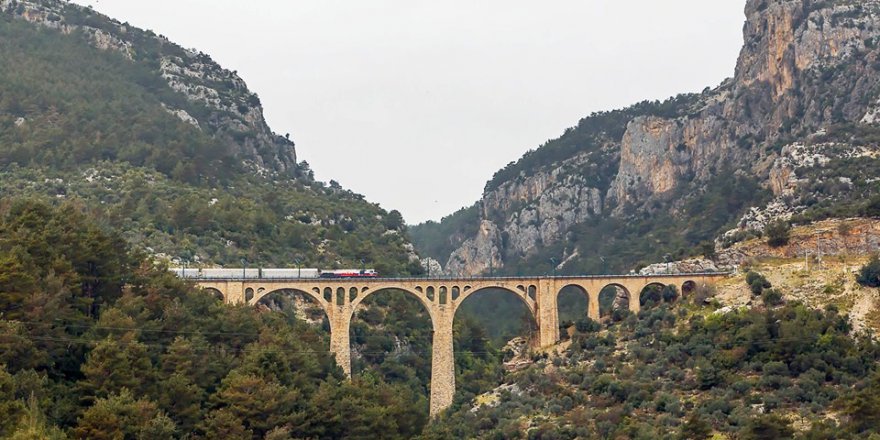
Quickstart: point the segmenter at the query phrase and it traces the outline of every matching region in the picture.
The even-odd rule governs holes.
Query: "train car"
[[[212,268],[183,268],[178,267],[168,269],[177,276],[182,278],[191,279],[216,280],[231,279],[290,279],[339,278],[376,278],[380,275],[373,269],[347,269],[323,271],[315,268]]]
[[[337,270],[321,271],[320,278],[376,278],[380,275],[373,269],[367,269],[363,270],[355,269],[343,269]]]
[[[261,277],[267,279],[291,279],[306,278],[310,279],[315,278],[319,278],[320,274],[320,270],[315,268],[267,268],[261,270]]]
[[[215,269],[201,269],[201,276],[198,278],[205,279],[258,279],[260,276],[260,268],[250,268],[246,269],[240,268],[217,268]]]

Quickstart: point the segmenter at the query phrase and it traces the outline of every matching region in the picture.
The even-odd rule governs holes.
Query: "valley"
[[[0,439],[215,439],[374,438],[587,439],[880,439],[880,298],[880,1],[745,0],[744,43],[733,76],[701,91],[592,114],[494,174],[477,202],[437,221],[409,226],[400,210],[382,207],[334,181],[320,182],[291,139],[267,126],[260,99],[239,76],[203,53],[87,8],[61,0],[0,0],[0,373]],[[293,278],[179,277],[171,269],[201,270],[321,268],[324,272],[359,267],[369,278]]]

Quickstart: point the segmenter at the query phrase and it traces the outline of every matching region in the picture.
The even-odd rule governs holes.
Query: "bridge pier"
[[[430,389],[430,417],[434,417],[452,404],[455,390],[453,327],[454,311],[451,307],[436,305],[434,312],[434,329],[432,343],[432,365]]]
[[[538,342],[539,348],[546,348],[555,345],[559,340],[559,331],[557,298],[559,290],[557,281],[554,279],[543,279],[538,281],[539,298],[536,302],[536,319],[539,333]]]
[[[330,325],[330,351],[334,354],[337,364],[342,368],[346,375],[350,378],[352,374],[351,363],[350,326],[352,313],[351,306],[347,304],[342,306],[335,305],[331,305],[327,308],[328,318]]]
[[[586,287],[582,287],[585,292],[591,292],[588,295],[588,311],[587,316],[591,319],[598,322],[600,319],[600,312],[599,291],[593,291],[593,292],[586,290]]]

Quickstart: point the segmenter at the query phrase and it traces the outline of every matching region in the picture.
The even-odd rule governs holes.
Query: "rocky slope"
[[[217,65],[205,54],[181,48],[161,37],[70,3],[54,0],[0,1],[0,139],[0,206],[15,197],[39,198],[82,206],[144,251],[172,261],[214,265],[263,265],[329,267],[369,265],[387,274],[407,274],[421,271],[399,212],[389,212],[342,187],[315,182],[306,164],[298,164],[293,142],[272,132],[265,122],[259,100],[236,74]]]
[[[224,69],[205,54],[192,49],[185,49],[150,31],[145,31],[102,15],[90,9],[59,0],[0,0],[0,12],[12,17],[59,31],[65,34],[81,35],[94,46],[102,50],[117,52],[129,60],[149,63],[173,90],[185,96],[188,101],[198,107],[197,111],[179,108],[171,103],[162,103],[166,110],[181,120],[222,140],[233,149],[236,157],[253,164],[258,170],[294,175],[298,166],[294,144],[288,137],[276,135],[266,124],[258,96],[248,89],[243,79],[234,72]]]
[[[591,115],[561,136],[500,171],[488,184],[479,205],[481,216],[478,234],[452,244],[457,248],[450,256],[436,255],[452,273],[477,273],[504,266],[513,271],[525,267],[545,266],[549,259],[563,271],[597,270],[597,234],[625,248],[635,248],[639,236],[677,234],[682,240],[662,238],[651,250],[633,250],[630,256],[609,263],[616,270],[629,269],[642,258],[657,259],[663,252],[685,254],[700,241],[710,240],[731,227],[764,227],[737,223],[749,206],[759,210],[758,217],[806,220],[830,216],[864,214],[866,202],[879,191],[871,174],[877,164],[877,129],[880,41],[880,1],[749,0],[745,8],[744,45],[733,77],[699,95],[683,95],[662,103],[643,103],[621,111]],[[719,175],[735,175],[735,187],[748,183],[760,186],[735,206],[708,209],[707,193],[719,187]],[[713,218],[702,225],[686,223],[696,212]],[[625,224],[638,224],[637,231],[619,232]]]

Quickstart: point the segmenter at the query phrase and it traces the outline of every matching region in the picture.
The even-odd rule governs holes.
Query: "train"
[[[322,270],[314,268],[190,268],[174,267],[169,270],[180,278],[209,280],[216,279],[309,279],[322,278],[326,279],[351,278],[379,278],[379,273],[374,269],[356,269]]]

